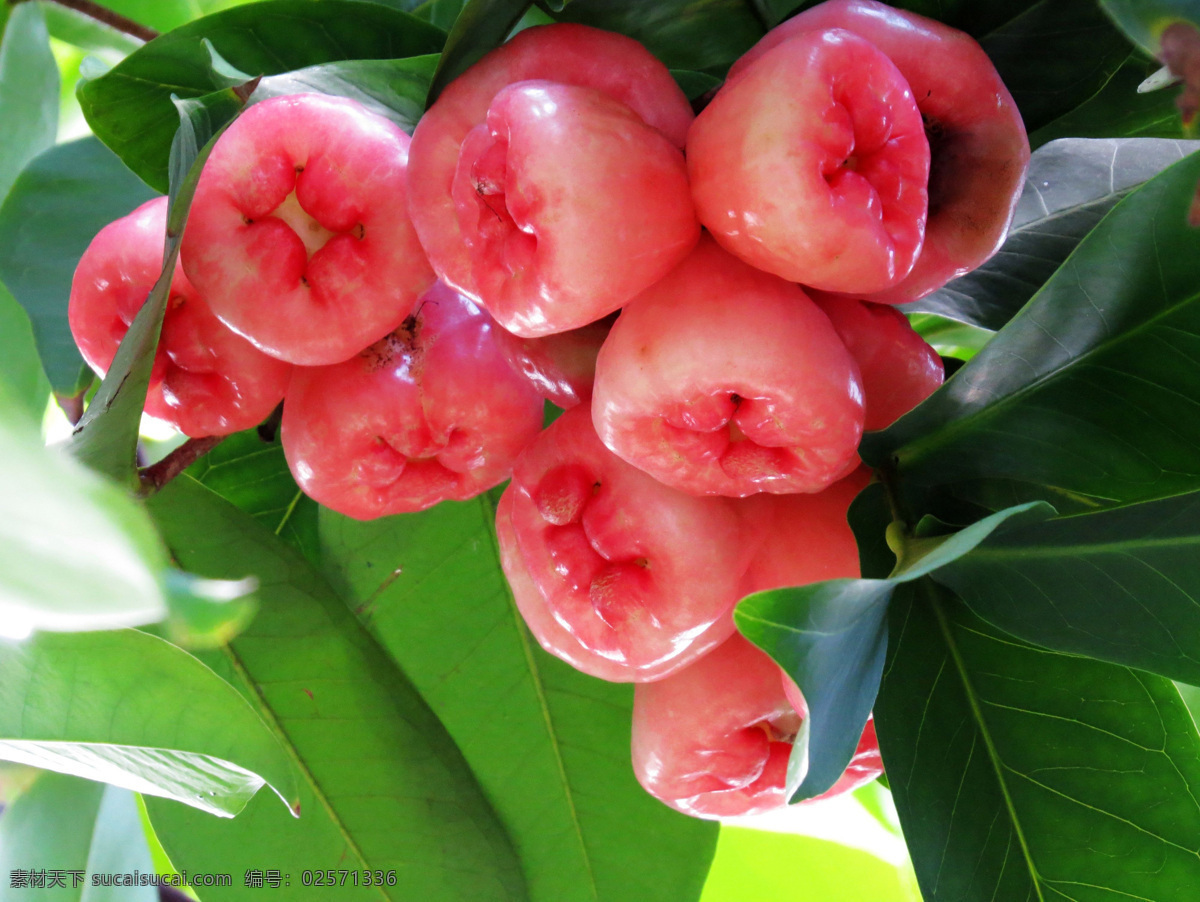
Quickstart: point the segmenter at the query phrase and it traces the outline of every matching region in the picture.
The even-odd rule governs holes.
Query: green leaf
[[[252,2],[254,0],[106,0],[104,6],[140,24],[163,32],[175,29],[201,16],[206,16],[233,7]]]
[[[55,390],[70,395],[76,391],[84,364],[71,335],[67,318],[68,301],[74,268],[93,237],[103,227],[154,196],[115,156],[94,139],[90,138],[54,147],[35,158],[24,170],[0,209],[0,278],[29,315],[47,376]]]
[[[739,631],[765,651],[786,671],[800,689],[810,709],[789,759],[788,782],[792,802],[817,797],[831,788],[850,762],[875,700],[887,645],[886,613],[895,587],[928,574],[968,553],[1006,521],[1021,522],[1043,518],[1053,511],[1045,504],[1028,504],[1005,510],[948,536],[924,539],[893,536],[890,540],[897,552],[898,563],[887,579],[836,579],[754,594],[739,602],[733,616]]]
[[[690,101],[694,102],[705,94],[720,87],[722,80],[706,73],[680,69],[672,69],[671,74]]]
[[[43,13],[50,36],[57,40],[81,49],[97,54],[103,59],[113,63],[144,44],[143,40],[120,31],[82,12],[53,3],[42,3]]]
[[[1187,227],[1186,214],[1200,171],[1200,155],[1192,155],[1144,184],[1109,213],[1022,311],[983,350],[923,404],[884,431],[865,435],[860,452],[869,463],[890,467],[910,500],[927,486],[946,497],[992,509],[1032,499],[1047,499],[1065,513],[1168,497],[1200,489],[1200,417],[1192,415],[1200,400],[1200,291],[1193,264],[1200,252],[1200,231]]]
[[[1044,647],[1134,667],[1200,686],[1200,656],[1193,639],[1200,635],[1200,572],[1196,567],[1200,535],[1200,493],[1112,510],[998,530],[971,552],[937,571],[933,578],[954,590],[977,615],[1002,630]]]
[[[1052,275],[1086,235],[1098,224],[1102,217],[1137,186],[1200,147],[1200,142],[1151,139],[1067,139],[1040,148],[1032,156],[1024,187],[1007,240],[995,256],[980,267],[922,300],[904,306],[905,312],[932,313],[994,331],[1003,327]]]
[[[151,858],[141,824],[135,795],[126,790],[52,772],[40,773],[31,787],[0,818],[0,874],[5,880],[0,886],[0,902],[19,902],[33,897],[41,902],[158,902],[158,893],[154,886],[92,887],[92,875],[154,874]],[[13,872],[19,870],[61,871],[65,872],[63,885],[38,891],[14,886]],[[81,872],[82,877],[77,886],[70,871]]]
[[[995,333],[984,328],[940,315],[928,313],[911,313],[909,317],[912,328],[944,358],[950,357],[965,361],[970,359],[976,354],[993,338]],[[970,301],[963,306],[971,306]],[[953,374],[948,372],[947,377]]]
[[[1200,26],[1200,3],[1195,0],[1099,0],[1099,5],[1132,41],[1137,44],[1147,53],[1157,57],[1159,53],[1159,40],[1166,27],[1177,21],[1189,22]]]
[[[874,715],[882,753],[922,891],[926,900],[1183,899],[1200,883],[1200,857],[1196,852],[1200,810],[1194,790],[1200,780],[1200,738],[1174,686],[1166,679],[1117,666],[1034,648],[994,630],[926,580],[897,593],[890,619],[891,643]]]
[[[282,746],[246,701],[227,683],[190,655],[160,639],[134,629],[88,633],[40,633],[23,642],[0,641],[0,758],[96,780],[178,801],[208,813],[231,818],[266,782],[286,803],[293,804],[296,796],[295,774]]]
[[[487,53],[504,42],[523,15],[532,5],[533,0],[467,0],[450,31],[427,98],[426,106],[432,105],[446,86]]]
[[[31,159],[55,143],[59,102],[59,76],[57,64],[50,50],[48,34],[39,4],[25,3],[13,9],[7,23],[0,30],[0,122],[4,122],[4,140],[0,144],[0,201],[6,196],[20,172]]]
[[[233,683],[276,729],[302,774],[301,819],[293,824],[258,804],[232,822],[218,823],[182,808],[151,801],[147,807],[162,843],[179,869],[241,874],[249,868],[278,868],[291,875],[291,888],[271,891],[279,899],[311,900],[313,890],[300,884],[302,870],[332,868],[396,870],[396,886],[338,890],[338,899],[504,900],[525,898],[520,870],[508,839],[451,739],[399,670],[384,655],[321,576],[262,525],[185,475],[175,480],[147,502],[179,563],[206,576],[227,578],[250,573],[259,580],[260,612],[247,629],[222,650],[202,653],[200,657]],[[222,890],[205,890],[205,902],[255,898],[262,893],[240,885]]]
[[[561,21],[575,22],[625,34],[639,41],[669,67],[677,69],[724,71],[762,37],[765,32],[762,22],[745,0],[663,0],[650,4],[636,0],[574,0],[554,17]]]
[[[441,504],[425,512],[360,523],[322,508],[320,519],[323,558],[331,580],[421,692],[456,741],[520,851],[532,899],[556,902],[590,899],[677,902],[698,897],[716,839],[715,825],[681,816],[647,795],[634,779],[629,755],[633,686],[608,683],[582,674],[541,650],[522,624],[500,567],[493,527],[496,510],[487,495],[470,502]]]
[[[45,411],[51,394],[51,388],[40,361],[29,317],[4,285],[0,282],[0,336],[4,336],[4,353],[0,358],[0,381],[6,382],[11,390],[12,400],[19,404],[35,423],[39,422]]]
[[[351,0],[266,0],[202,18],[148,43],[99,78],[79,84],[80,103],[94,132],[151,186],[165,192],[168,180],[167,153],[178,121],[170,99],[173,94],[184,99],[201,97],[225,87],[200,39],[207,38],[220,57],[239,70],[256,76],[279,74],[320,64],[353,59],[378,60],[408,57],[439,52],[446,35],[422,20],[377,3],[364,3]]]

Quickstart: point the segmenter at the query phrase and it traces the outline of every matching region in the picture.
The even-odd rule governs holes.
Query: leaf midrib
[[[1052,559],[1065,557],[1132,556],[1132,552],[1165,548],[1182,549],[1192,546],[1200,546],[1200,535],[1193,536],[1134,540],[1077,545],[1006,545],[990,548],[981,546],[963,556],[977,561],[986,559],[1002,561],[1036,559]]]

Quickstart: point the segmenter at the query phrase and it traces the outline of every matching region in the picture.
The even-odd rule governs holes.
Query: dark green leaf
[[[467,0],[451,29],[427,98],[427,106],[432,105],[446,86],[487,53],[504,42],[514,27],[532,4],[533,0]]]
[[[672,69],[671,74],[690,101],[695,101],[707,93],[714,90],[720,86],[723,81],[715,76],[705,73],[679,69]]]
[[[1099,4],[1125,34],[1148,54],[1157,57],[1159,50],[1159,38],[1166,27],[1176,21],[1190,22],[1200,27],[1200,4],[1195,0],[1099,0]]]
[[[1200,882],[1196,837],[1200,834],[1200,808],[1194,791],[1200,780],[1200,738],[1174,686],[1166,679],[1116,666],[1033,648],[994,630],[926,580],[897,593],[890,618],[888,661],[874,711],[885,765],[925,900],[1046,900],[1185,899]]]
[[[59,70],[49,47],[49,37],[39,4],[26,3],[17,6],[0,30],[0,122],[4,123],[4,137],[0,145],[0,202],[5,198],[23,167],[37,155],[55,144],[59,102]]]
[[[45,411],[50,397],[51,389],[41,364],[28,315],[0,282],[0,336],[4,336],[4,353],[0,358],[0,381],[6,382],[11,390],[12,399],[20,405],[34,422],[39,422]]]
[[[1200,252],[1200,231],[1186,226],[1186,215],[1200,171],[1200,155],[1193,155],[1157,176],[1116,206],[1080,245],[1032,301],[978,355],[923,404],[885,431],[864,436],[861,451],[869,463],[891,467],[910,498],[924,487],[937,487],[938,494],[992,509],[1035,498],[1047,499],[1065,513],[1176,495],[1200,489],[1200,335],[1200,288],[1193,264]]]
[[[199,19],[155,40],[136,51],[102,77],[81,84],[78,90],[81,105],[94,132],[151,186],[166,191],[168,149],[178,121],[170,100],[172,93],[184,99],[202,97],[226,86],[213,68],[211,56],[200,40],[206,37],[220,57],[239,70],[256,76],[279,74],[320,64],[353,59],[394,59],[439,52],[445,33],[414,17],[379,4],[339,0],[266,0]]]
[[[1193,640],[1200,635],[1200,573],[1196,566],[1200,544],[1200,495],[1192,494],[1113,510],[997,530],[976,549],[937,571],[933,578],[951,588],[984,620],[1022,639],[1055,650],[1132,666],[1200,686],[1200,653]]]
[[[933,313],[996,332],[1032,297],[1106,213],[1139,185],[1199,147],[1200,142],[1147,139],[1088,140],[1067,138],[1041,148],[1033,154],[1008,238],[997,254],[987,263],[922,300],[904,306],[904,311]]]
[[[296,776],[283,747],[249,704],[228,684],[190,655],[160,639],[134,629],[73,634],[39,633],[22,643],[0,640],[0,757],[170,798],[210,814],[233,817],[266,781],[289,805],[296,799]]]
[[[0,209],[0,278],[29,315],[45,370],[55,390],[72,395],[76,389],[84,363],[71,336],[66,314],[73,272],[86,247],[101,228],[154,196],[114,155],[93,138],[54,147],[35,158],[23,172]]]
[[[0,818],[0,898],[0,902],[20,902],[31,898],[44,902],[158,902],[158,893],[154,886],[92,887],[92,874],[150,874],[154,872],[135,796],[127,790],[52,772],[43,772]],[[62,886],[40,890],[16,887],[10,875],[17,869],[67,872]],[[77,887],[69,871],[81,871],[85,878]]]
[[[181,869],[242,874],[248,868],[276,867],[292,875],[291,888],[271,891],[280,900],[310,900],[314,890],[301,885],[300,871],[319,868],[396,869],[397,885],[358,890],[348,886],[336,897],[458,902],[462,900],[512,900],[525,898],[521,874],[509,841],[453,742],[398,669],[386,657],[320,575],[262,525],[184,475],[147,502],[170,548],[182,565],[206,576],[229,578],[251,574],[259,580],[260,612],[250,626],[223,650],[201,653],[200,658],[229,679],[273,725],[302,771],[301,820],[293,824],[258,805],[234,821],[220,824],[179,807],[150,802],[153,824],[175,864]],[[205,893],[206,902],[255,898],[257,891],[240,886]]]
[[[634,779],[629,755],[632,688],[584,676],[541,650],[522,625],[500,568],[493,529],[494,505],[487,496],[466,503],[443,503],[426,512],[361,523],[321,509],[322,553],[333,582],[426,698],[464,754],[520,850],[532,900],[551,902],[590,900],[681,902],[698,897],[716,840],[715,825],[680,816],[646,794]]]

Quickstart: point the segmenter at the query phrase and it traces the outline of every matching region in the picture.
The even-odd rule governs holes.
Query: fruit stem
[[[224,440],[225,436],[209,436],[190,439],[155,464],[139,469],[139,476],[141,487],[140,492],[144,497],[155,493]]]
[[[102,23],[115,30],[147,42],[159,36],[159,32],[89,0],[49,0],[52,2],[75,11]],[[28,0],[6,0],[11,7]]]

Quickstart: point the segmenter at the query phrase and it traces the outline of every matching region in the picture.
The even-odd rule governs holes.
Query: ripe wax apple
[[[705,237],[687,260],[624,308],[599,354],[592,405],[593,418],[600,438],[616,454],[663,482],[688,493],[742,496],[764,491],[778,493],[820,491],[852,465],[862,430],[863,404],[858,368],[827,319],[798,286],[748,266]]]
[[[897,304],[923,297],[955,277],[970,271],[992,256],[1004,241],[1020,194],[1031,151],[1018,108],[985,52],[969,35],[930,19],[871,0],[830,0],[802,12],[771,31],[730,69],[729,81],[735,81],[763,55],[802,32],[835,28],[846,29],[870,41],[892,60],[911,87],[930,142],[929,210],[924,246],[911,273],[899,283],[867,299],[875,302]]]
[[[830,798],[853,791],[878,778],[884,771],[882,760],[879,750],[873,715],[869,715],[862,734],[851,759],[844,772],[830,789],[808,801],[816,801]],[[808,716],[807,705],[797,685],[785,672],[780,670],[782,685],[786,698],[802,719]]]
[[[736,632],[718,648],[664,680],[638,685],[635,689],[632,731],[632,759],[636,777],[647,791],[677,811],[703,818],[715,818],[762,813],[786,805],[785,779],[790,749],[802,721],[783,693],[780,669],[772,659]]]
[[[625,104],[596,89],[545,81],[522,81],[503,88],[491,102],[485,122],[472,129],[463,141],[451,189],[460,232],[471,259],[473,284],[486,308],[504,328],[523,336],[534,337],[581,327],[610,313],[664,275],[693,247],[699,237],[683,153]]]
[[[693,497],[665,486],[611,454],[597,439],[585,406],[568,410],[520,455],[502,502],[502,519],[510,522],[498,528],[502,554],[518,606],[543,647],[585,672],[611,680],[640,681],[662,678],[719,643],[734,631],[731,614],[751,549],[744,541],[740,517],[729,499]]]
[[[255,426],[271,413],[283,396],[292,367],[266,355],[220,323],[176,264],[171,284],[145,406],[146,412],[168,422],[189,436],[224,435]],[[168,199],[160,196],[103,228],[89,244],[74,273],[67,316],[73,336],[86,362],[102,376],[111,365],[119,345],[162,272]]]
[[[692,125],[687,146],[688,165],[698,217],[724,247],[755,267],[812,287],[839,292],[878,292],[907,276],[921,248],[925,227],[930,154],[921,117],[909,86],[895,65],[876,47],[847,31],[836,29],[800,34],[770,49],[724,85]]]
[[[827,295],[813,294],[814,300],[825,313],[859,366],[866,404],[864,426],[866,430],[882,430],[932,394],[944,381],[944,367],[940,356],[911,326],[907,318],[893,307]]]
[[[642,121],[661,132],[670,143],[682,150],[693,115],[689,102],[664,65],[632,38],[575,24],[554,24],[524,29],[510,41],[490,53],[448,85],[414,130],[410,170],[409,208],[422,243],[441,279],[462,291],[478,298],[470,252],[460,229],[453,184],[463,142],[475,127],[485,123],[493,99],[507,84],[538,79],[595,89],[629,107]]]
[[[409,138],[399,127],[348,99],[312,94],[273,98],[248,108],[219,139],[205,165],[192,204],[181,251],[184,270],[221,320],[270,355],[302,365],[325,365],[346,360],[400,325],[435,278],[406,213],[406,178]]]
[[[536,338],[521,338],[501,328],[496,331],[506,360],[530,381],[544,398],[565,410],[591,400],[597,355],[616,318],[613,314],[581,328]]]
[[[283,448],[290,468],[302,490],[322,504],[357,519],[422,510],[444,500],[469,499],[509,477],[515,456],[538,435],[542,421],[542,399],[505,361],[494,339],[492,319],[469,300],[438,283],[424,295],[417,310],[399,329],[347,361],[325,367],[297,368],[287,390],[281,427]]]

